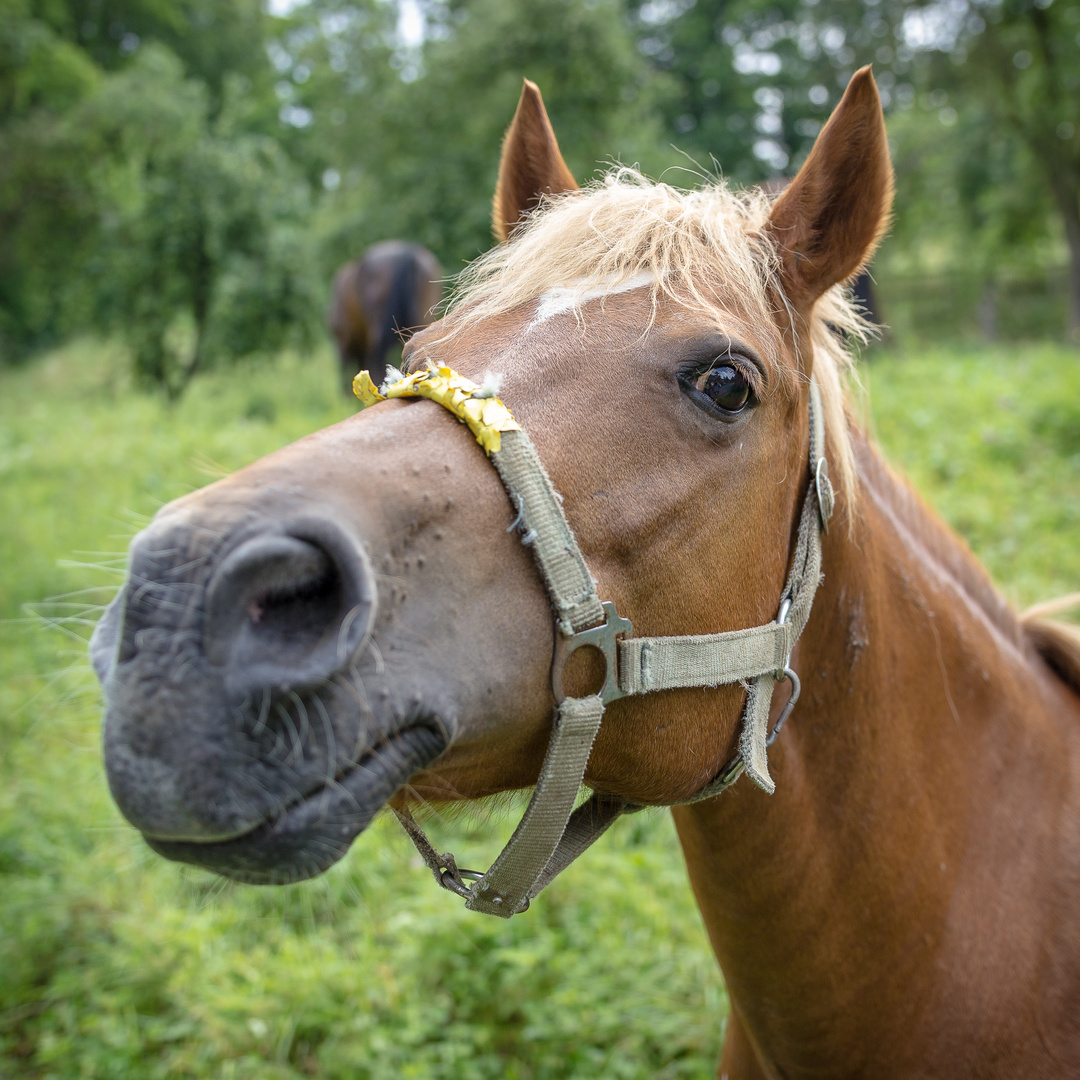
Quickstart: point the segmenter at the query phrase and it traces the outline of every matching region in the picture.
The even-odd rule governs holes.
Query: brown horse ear
[[[556,194],[579,189],[561,155],[556,137],[547,115],[539,88],[526,78],[514,118],[504,139],[493,209],[493,230],[498,241],[506,241],[519,223],[522,215],[536,206],[544,193]]]
[[[842,98],[817,139],[804,166],[779,197],[770,213],[767,228],[779,248],[784,289],[796,309],[805,312],[830,287],[853,276],[867,263],[888,223],[893,194],[893,176],[879,94],[869,67],[864,67],[854,74]]]

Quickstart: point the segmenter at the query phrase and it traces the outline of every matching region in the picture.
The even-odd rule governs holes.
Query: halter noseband
[[[791,652],[808,619],[821,574],[821,532],[826,531],[835,500],[824,455],[824,426],[819,388],[811,376],[809,468],[812,480],[802,505],[793,560],[774,621],[758,627],[709,635],[634,638],[631,622],[618,616],[612,603],[602,602],[556,492],[529,438],[495,394],[445,367],[433,367],[376,387],[365,370],[354,378],[353,389],[364,408],[387,399],[425,397],[445,407],[470,429],[497,469],[517,513],[515,523],[533,552],[553,606],[557,629],[551,678],[556,707],[549,746],[533,795],[511,839],[485,874],[458,868],[452,853],[438,854],[407,810],[395,812],[439,884],[466,899],[466,908],[506,918],[525,910],[531,900],[621,815],[644,807],[621,797],[597,793],[573,810],[606,703],[624,696],[672,688],[712,687],[741,681],[748,686],[738,752],[707,785],[681,802],[694,802],[720,794],[744,773],[770,795],[776,787],[768,771],[767,748],[775,740],[799,696],[799,679],[789,666]],[[562,676],[567,657],[585,645],[598,649],[606,659],[605,682],[598,694],[576,699],[563,695]],[[786,679],[792,682],[792,693],[769,735],[768,719],[775,683]]]

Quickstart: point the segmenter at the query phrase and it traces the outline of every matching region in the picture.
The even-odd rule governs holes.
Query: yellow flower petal
[[[353,379],[352,388],[355,395],[359,400],[363,409],[385,399],[373,382],[368,371],[362,370]]]
[[[440,404],[467,425],[479,443],[489,455],[501,449],[501,431],[521,430],[509,410],[498,398],[489,397],[479,398],[474,396],[481,387],[445,366],[419,371],[387,386],[385,396],[377,390],[366,372],[361,372],[354,381],[354,392],[364,405],[391,398],[422,397]]]

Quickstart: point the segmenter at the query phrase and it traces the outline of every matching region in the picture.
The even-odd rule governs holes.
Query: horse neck
[[[674,811],[692,882],[743,1029],[788,1076],[823,1065],[841,1075],[845,1059],[857,1070],[896,1039],[896,1048],[909,1046],[935,985],[935,962],[956,945],[949,907],[964,882],[981,881],[983,895],[991,894],[994,873],[1014,874],[1030,836],[1031,805],[1048,783],[1061,782],[1067,750],[1051,716],[1060,716],[1064,692],[1026,644],[1023,631],[967,549],[885,466],[864,438],[856,434],[859,500],[853,534],[842,519],[825,540],[823,582],[793,662],[804,683],[799,705],[769,756],[778,791],[770,798],[744,781],[719,798]],[[1042,727],[1051,738],[1033,738]]]

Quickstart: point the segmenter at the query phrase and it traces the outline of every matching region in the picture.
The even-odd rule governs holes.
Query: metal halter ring
[[[442,887],[466,899],[471,898],[471,892],[464,882],[465,877],[473,881],[479,880],[485,875],[481,872],[463,868],[445,866],[440,869],[439,882]]]
[[[784,724],[792,712],[801,692],[801,683],[798,676],[790,666],[790,652],[784,664],[777,672],[774,677],[777,683],[787,680],[791,682],[792,690],[788,701],[784,706],[771,733],[767,736],[766,747],[771,747],[778,736]],[[778,625],[784,625],[791,607],[791,601],[790,597],[783,600],[776,620]]]
[[[561,705],[566,697],[562,683],[563,670],[570,655],[580,648],[588,646],[595,648],[604,656],[606,667],[604,685],[598,694],[605,705],[627,694],[619,684],[618,663],[618,638],[633,636],[632,622],[618,615],[613,603],[604,601],[602,605],[606,621],[598,626],[585,629],[569,636],[557,631],[551,675],[551,684],[556,704]]]

